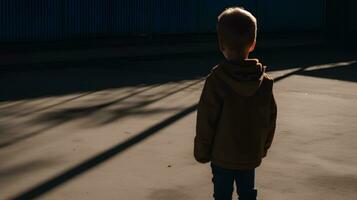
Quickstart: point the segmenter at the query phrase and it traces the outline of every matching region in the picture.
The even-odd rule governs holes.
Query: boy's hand
[[[194,156],[196,160],[197,161],[201,163],[206,163],[211,161],[211,152],[209,146],[210,145],[205,145],[196,135],[194,142]]]
[[[196,161],[200,162],[198,163],[203,163],[203,164],[207,163],[211,161],[210,159],[197,159],[196,157]]]
[[[269,150],[266,149],[266,151],[265,149],[262,156],[263,158],[267,156],[267,151]]]

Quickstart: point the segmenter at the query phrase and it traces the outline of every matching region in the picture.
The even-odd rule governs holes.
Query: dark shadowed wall
[[[0,0],[0,42],[43,41],[50,41],[70,39],[85,39],[93,37],[103,37],[144,36],[170,34],[215,33],[216,17],[223,9],[229,6],[242,6],[254,13],[259,18],[259,31],[270,33],[324,31],[326,24],[326,0],[209,0],[33,0],[29,1],[19,0]],[[351,17],[350,26],[356,29],[356,15],[354,11],[357,6],[355,1],[350,0],[351,8]]]
[[[352,31],[356,33],[357,31],[357,11],[356,13],[357,9],[357,1],[351,1],[351,4],[349,8],[350,8],[350,12],[349,12],[351,16],[350,17],[350,27]]]

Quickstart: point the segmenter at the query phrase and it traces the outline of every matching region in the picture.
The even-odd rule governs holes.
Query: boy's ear
[[[220,51],[223,52],[224,52],[225,49],[222,43],[223,43],[220,37],[218,37],[218,42]]]
[[[249,49],[249,53],[253,51],[254,51],[254,50],[256,46],[256,41],[254,41],[252,45],[251,45]]]

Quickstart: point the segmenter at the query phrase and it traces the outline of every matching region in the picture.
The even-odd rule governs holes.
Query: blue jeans
[[[257,200],[257,190],[254,189],[255,175],[255,169],[249,170],[235,170],[225,169],[215,165],[211,163],[211,165],[213,176],[212,180],[214,185],[214,200],[232,200],[233,186],[234,182],[236,183],[237,191],[238,197],[239,195],[239,200]]]

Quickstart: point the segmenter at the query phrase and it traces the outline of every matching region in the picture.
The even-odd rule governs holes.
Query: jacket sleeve
[[[277,107],[275,99],[273,94],[272,92],[272,97],[270,109],[271,109],[270,116],[270,122],[269,131],[267,137],[267,139],[265,143],[265,151],[264,156],[266,156],[268,149],[271,147],[275,132],[276,127],[277,111]]]
[[[202,163],[206,163],[211,161],[211,154],[212,144],[215,136],[216,128],[221,110],[221,101],[218,94],[214,90],[212,80],[208,77],[204,85],[200,99],[198,105],[196,124],[196,135],[194,141],[194,156],[197,161]]]

